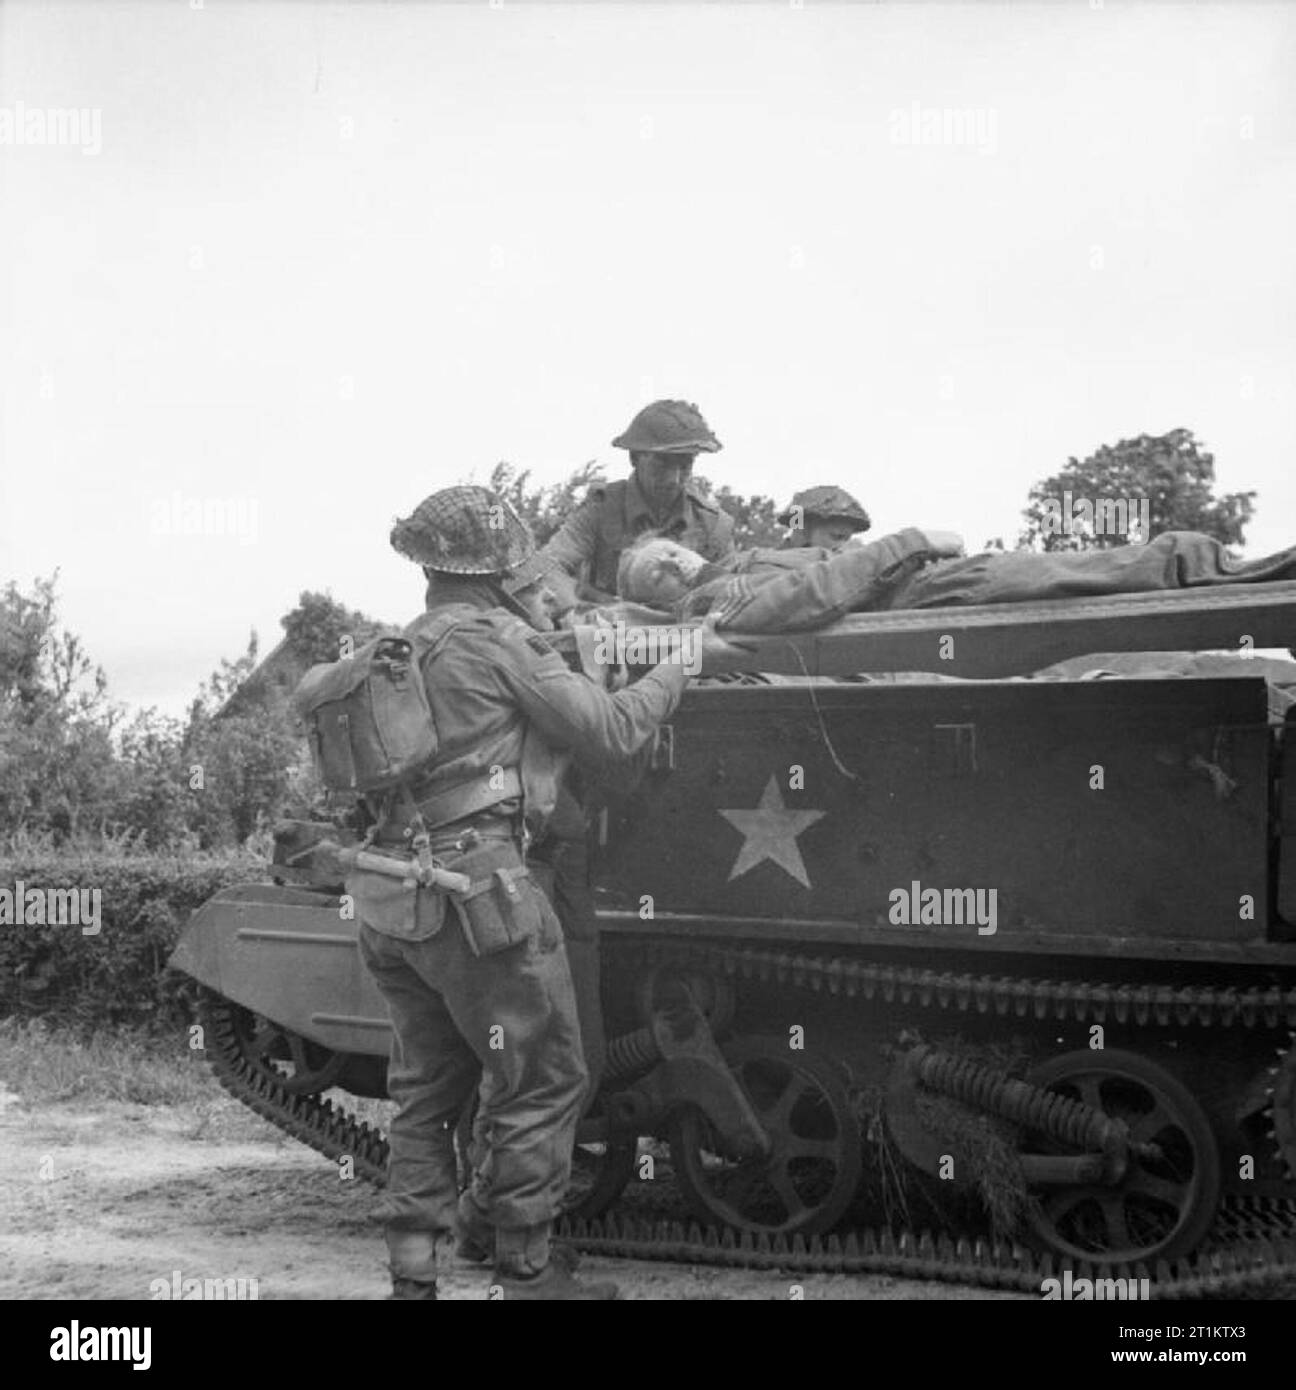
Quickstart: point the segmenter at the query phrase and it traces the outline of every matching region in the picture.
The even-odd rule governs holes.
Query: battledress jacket
[[[885,595],[932,556],[925,535],[917,529],[909,529],[866,545],[835,551],[817,547],[752,549],[702,571],[699,582],[677,605],[677,616],[684,620],[708,614],[715,618],[717,627],[752,632],[792,632],[819,628],[858,608],[880,605]]]
[[[676,707],[689,678],[683,665],[660,665],[627,689],[610,694],[571,669],[532,627],[465,583],[463,594],[428,611],[406,629],[408,633],[431,621],[453,616],[457,623],[424,664],[425,687],[438,733],[439,749],[434,766],[417,790],[417,799],[489,780],[492,768],[521,769],[529,823],[534,834],[552,811],[568,753],[593,768],[633,756]]]
[[[660,523],[655,520],[650,507],[633,477],[591,487],[587,497],[543,549],[543,553],[576,578],[586,577],[587,597],[602,598],[616,593],[618,563],[622,552],[647,530],[671,538],[713,562],[721,562],[734,556],[734,520],[690,481],[684,489],[670,516]]]
[[[1165,532],[1149,542],[1090,551],[995,553],[935,561],[920,530],[908,529],[868,544],[833,552],[820,549],[747,551],[701,575],[702,581],[676,607],[681,619],[713,614],[717,627],[750,632],[797,632],[821,627],[851,612],[959,606],[1105,596],[1113,594],[1296,579],[1296,547],[1252,561],[1235,561],[1218,541],[1194,532]]]

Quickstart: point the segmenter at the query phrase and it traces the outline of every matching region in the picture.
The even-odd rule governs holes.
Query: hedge
[[[0,920],[0,1015],[40,1016],[52,1022],[86,1027],[126,1024],[166,1030],[185,1020],[182,977],[166,972],[167,959],[191,913],[223,886],[266,879],[266,864],[248,853],[164,855],[88,851],[69,855],[40,852],[19,854],[0,852],[0,894],[12,897],[20,881],[26,888],[100,890],[101,922],[99,933],[86,936],[79,925],[32,925]]]

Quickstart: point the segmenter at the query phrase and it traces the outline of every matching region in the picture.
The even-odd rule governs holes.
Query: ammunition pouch
[[[489,838],[467,850],[437,855],[433,861],[442,868],[467,876],[471,885],[466,893],[448,892],[366,870],[355,870],[346,877],[346,890],[354,898],[359,918],[374,930],[402,940],[421,941],[435,936],[442,928],[451,904],[473,956],[488,956],[535,938],[543,949],[550,950],[562,942],[561,928],[550,904],[522,858],[517,842],[511,836]],[[413,863],[408,855],[392,856],[400,864]]]
[[[561,931],[553,912],[523,861],[515,841],[490,841],[446,862],[445,868],[469,876],[472,885],[468,892],[447,894],[458,915],[469,948],[475,957],[489,956],[535,937],[544,949],[551,949],[561,942]]]

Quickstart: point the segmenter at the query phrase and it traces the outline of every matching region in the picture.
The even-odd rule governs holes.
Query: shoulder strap
[[[456,605],[421,614],[405,627],[403,635],[411,643],[414,667],[421,681],[423,660],[442,645],[451,632],[474,614],[475,610],[465,605]],[[421,868],[430,867],[429,838],[427,828],[412,796],[409,780],[405,780],[383,795],[365,844],[371,842],[391,818],[397,802],[403,802],[410,816],[410,824],[413,831],[413,846]]]
[[[416,659],[420,662],[435,649],[441,645],[447,636],[473,614],[476,610],[461,606],[441,609],[424,613],[407,625],[403,633],[414,647]]]

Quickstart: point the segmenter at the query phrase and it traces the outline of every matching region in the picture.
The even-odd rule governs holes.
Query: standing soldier
[[[778,523],[791,529],[783,544],[784,548],[819,547],[834,550],[848,542],[854,534],[865,532],[872,526],[867,512],[850,494],[836,486],[816,486],[795,494],[789,507],[777,517]]]
[[[587,1086],[571,979],[557,918],[525,866],[526,840],[554,807],[561,748],[595,760],[630,757],[674,710],[688,678],[684,666],[662,663],[627,690],[610,695],[568,668],[523,617],[538,610],[525,588],[510,595],[505,584],[535,552],[528,528],[505,503],[480,487],[455,487],[433,494],[391,531],[395,550],[425,567],[428,610],[405,630],[422,652],[420,668],[437,737],[437,752],[387,809],[374,849],[407,856],[411,840],[445,869],[468,877],[468,891],[452,893],[359,872],[347,878],[361,918],[360,950],[390,1010],[394,1036],[388,1088],[399,1109],[390,1129],[390,1172],[384,1203],[394,1298],[434,1299],[438,1267],[458,1234],[495,1254],[495,1282],[506,1299],[610,1299],[618,1293],[613,1283],[584,1283],[550,1257],[550,1231],[569,1178],[575,1128]],[[458,1199],[452,1126],[477,1087],[485,1155],[467,1191]],[[708,631],[703,650],[712,657],[733,651]]]
[[[646,531],[667,536],[717,562],[734,552],[734,522],[691,481],[691,471],[698,453],[717,453],[722,447],[695,405],[675,400],[659,400],[643,408],[612,444],[629,451],[633,470],[631,478],[592,486],[587,496],[544,549],[570,574],[583,581],[581,597],[593,602],[606,602],[615,597],[617,568],[621,553]]]
[[[552,815],[530,845],[530,856],[562,927],[574,990],[590,1091],[585,1104],[598,1089],[607,1059],[601,997],[601,968],[598,925],[594,907],[587,847],[587,817],[580,790],[580,769],[572,768],[561,778]],[[525,603],[531,625],[542,631],[553,629],[564,597],[553,593],[556,581],[568,579],[547,556],[538,551],[533,559],[512,572],[504,586],[507,592]]]

